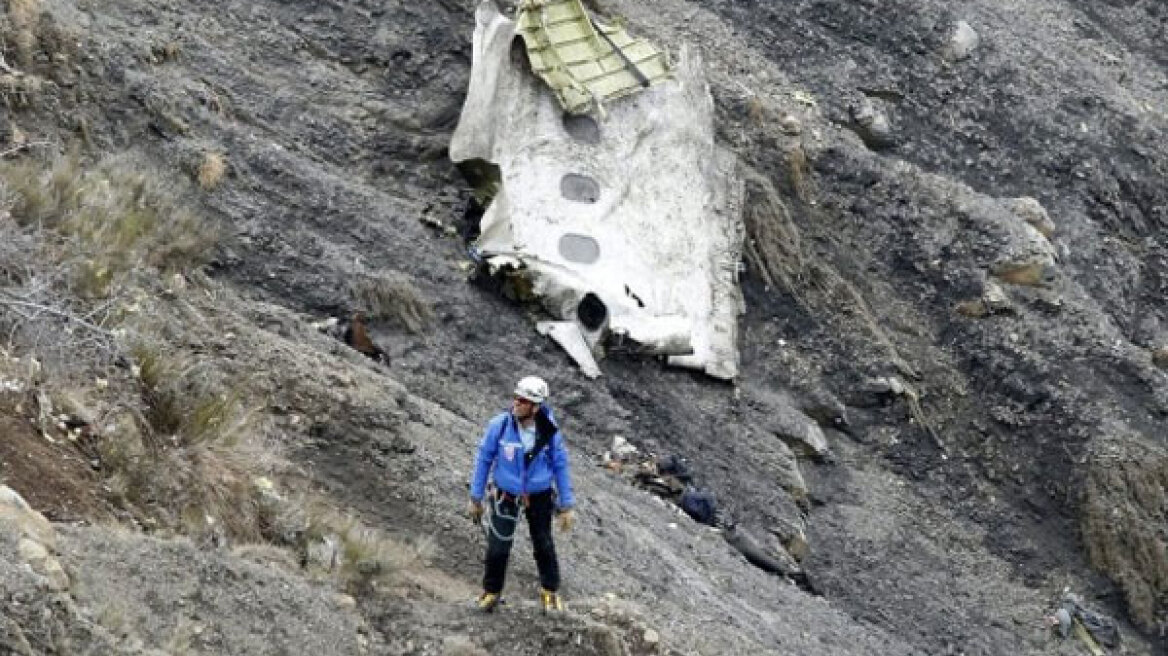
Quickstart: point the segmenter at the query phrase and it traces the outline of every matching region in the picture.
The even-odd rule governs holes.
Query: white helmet
[[[516,397],[526,399],[536,404],[542,403],[547,397],[549,393],[548,385],[542,378],[535,376],[528,376],[520,380],[517,384],[514,393]]]

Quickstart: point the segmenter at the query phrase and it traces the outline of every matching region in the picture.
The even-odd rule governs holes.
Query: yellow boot
[[[499,593],[484,592],[477,598],[476,605],[478,609],[484,612],[492,612],[502,599]]]
[[[563,605],[559,595],[555,592],[540,588],[540,599],[542,607],[545,613],[550,612],[558,612],[563,610]]]

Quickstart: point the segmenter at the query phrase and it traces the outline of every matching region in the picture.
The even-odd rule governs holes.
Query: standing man
[[[560,581],[558,564],[552,534],[552,513],[558,514],[560,530],[569,531],[574,523],[573,507],[574,503],[567,452],[561,435],[547,403],[548,384],[540,377],[530,376],[518,381],[510,411],[501,413],[490,420],[478,449],[470,487],[470,516],[478,523],[483,517],[488,475],[492,475],[494,487],[487,500],[491,506],[482,593],[476,603],[482,611],[492,611],[499,602],[513,539],[521,515],[526,514],[541,585],[540,600],[545,612],[562,610],[562,603],[557,592]]]

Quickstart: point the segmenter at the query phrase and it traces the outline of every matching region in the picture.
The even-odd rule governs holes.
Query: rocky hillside
[[[5,207],[0,219],[0,482],[9,487],[0,501],[0,651],[16,653],[733,654],[1072,654],[1084,647],[1044,625],[1067,589],[1118,626],[1124,654],[1162,654],[1168,611],[1168,539],[1164,536],[1168,411],[1168,7],[1158,0],[967,2],[595,0],[586,4],[673,51],[685,42],[701,52],[715,101],[719,140],[738,155],[747,194],[741,377],[730,385],[615,353],[592,382],[532,326],[540,310],[509,301],[471,274],[464,239],[470,190],[445,155],[471,69],[472,1],[306,0],[7,0],[0,28],[0,148]],[[515,377],[543,373],[569,440],[581,504],[576,532],[559,538],[569,613],[546,619],[534,609],[535,567],[517,549],[505,608],[490,617],[474,613],[483,537],[462,515],[472,450],[485,419],[505,406]],[[787,567],[786,577],[751,566],[732,542],[599,464],[617,434],[647,453],[683,456],[739,529]],[[362,309],[389,364],[365,358],[313,324]]]

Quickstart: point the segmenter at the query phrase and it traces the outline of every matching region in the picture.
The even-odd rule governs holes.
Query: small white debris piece
[[[796,90],[791,93],[794,100],[810,107],[817,107],[817,102],[813,96],[808,92],[801,90]]]
[[[950,61],[960,61],[968,58],[980,43],[980,37],[968,22],[958,20],[943,53],[945,58]]]
[[[638,450],[637,447],[631,444],[622,436],[616,434],[612,441],[611,451],[612,457],[622,460],[628,459],[637,454]]]
[[[537,323],[537,330],[541,335],[549,336],[561,346],[577,364],[585,375],[590,378],[600,377],[601,372],[577,324],[571,321],[545,321]]]

